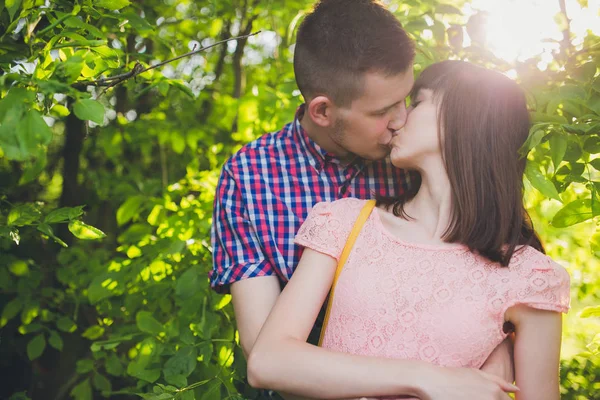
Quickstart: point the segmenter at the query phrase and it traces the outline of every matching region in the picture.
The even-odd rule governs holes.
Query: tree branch
[[[120,84],[129,79],[134,78],[139,75],[150,70],[160,67],[177,60],[194,55],[208,49],[232,40],[245,40],[249,37],[257,34],[261,32],[259,31],[253,33],[249,33],[244,35],[230,38],[219,41],[211,45],[200,48],[148,67],[144,68],[142,64],[136,63],[132,70],[128,72],[114,76],[105,78],[101,78],[91,81],[77,82],[71,86],[78,88],[84,88],[88,86],[105,87],[105,91]]]
[[[571,42],[570,35],[571,37],[570,24],[570,20],[567,15],[566,4],[565,0],[559,0],[560,12],[564,17],[566,25],[562,31],[563,38],[560,43],[561,51],[561,55],[563,56],[564,60],[568,60],[568,55],[571,50]]]

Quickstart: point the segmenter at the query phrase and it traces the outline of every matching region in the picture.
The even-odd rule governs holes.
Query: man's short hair
[[[298,29],[294,57],[294,70],[298,86],[306,101],[318,95],[326,95],[337,105],[346,106],[362,94],[363,87],[363,75],[368,72],[382,73],[387,76],[393,76],[406,72],[413,63],[414,55],[414,45],[395,16],[377,0],[320,0],[315,5],[311,13],[306,16]]]

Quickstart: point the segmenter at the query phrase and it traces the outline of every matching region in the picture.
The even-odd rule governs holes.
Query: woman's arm
[[[522,305],[518,305],[507,310],[504,317],[514,324],[516,335],[514,352],[516,383],[520,390],[515,399],[520,400],[560,400],[559,377],[559,370],[562,324],[562,316],[559,312],[540,310]]]
[[[250,385],[315,398],[324,399],[403,395],[414,396],[425,400],[434,399],[450,400],[472,398],[483,400],[510,399],[502,390],[516,389],[502,380],[477,370],[437,367],[425,362],[358,356],[332,351],[306,343],[307,337],[331,286],[337,263],[333,258],[306,248],[301,260],[290,281],[283,290],[256,340],[248,359],[248,377]]]

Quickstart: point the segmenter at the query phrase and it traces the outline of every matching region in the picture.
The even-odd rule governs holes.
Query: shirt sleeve
[[[312,249],[329,256],[339,261],[344,246],[355,221],[359,214],[361,209],[364,204],[362,200],[348,198],[331,202],[322,202],[315,205],[300,228],[295,238],[295,243],[304,247]]]
[[[511,307],[521,304],[537,309],[566,313],[570,307],[570,277],[567,271],[560,265],[545,255],[540,254],[531,258],[518,256],[524,258],[514,271],[515,285],[509,293],[509,296],[505,305],[504,311]]]
[[[258,236],[250,220],[246,207],[246,202],[241,193],[235,178],[226,164],[223,170],[218,183],[214,202],[213,219],[211,230],[211,242],[213,249],[213,267],[209,275],[211,287],[219,293],[229,293],[229,285],[234,282],[253,277],[275,275],[275,271],[272,265],[267,261],[262,249]]]

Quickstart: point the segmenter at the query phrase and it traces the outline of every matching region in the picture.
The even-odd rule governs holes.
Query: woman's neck
[[[451,189],[449,179],[442,161],[437,162],[432,162],[425,168],[419,170],[422,180],[420,188],[415,197],[405,204],[405,211],[424,232],[431,239],[443,241],[442,236],[449,226],[451,214]]]

